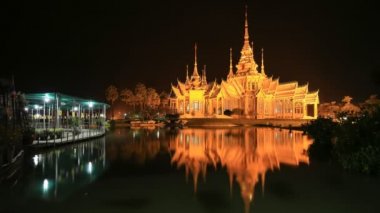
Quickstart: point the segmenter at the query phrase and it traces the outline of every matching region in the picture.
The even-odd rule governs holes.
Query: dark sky
[[[340,100],[343,95],[352,95],[357,102],[363,100],[371,94],[379,93],[380,52],[379,13],[374,1],[291,0],[281,1],[257,0],[241,1],[237,0],[221,1],[212,0],[166,1],[69,1],[12,1],[0,6],[3,40],[1,48],[4,53],[1,62],[1,77],[7,77],[14,73],[18,90],[25,92],[53,91],[100,99],[104,99],[104,90],[107,85],[114,84],[120,88],[133,88],[138,81],[159,89],[169,91],[171,82],[175,83],[178,76],[182,80],[185,75],[185,65],[189,64],[192,71],[194,42],[198,43],[199,66],[207,65],[208,80],[225,78],[228,72],[229,48],[233,47],[234,65],[238,61],[243,42],[244,4],[248,4],[250,37],[254,40],[256,62],[260,61],[259,49],[265,47],[265,64],[267,74],[279,77],[282,82],[296,80],[302,84],[308,82],[311,90],[320,89],[320,101]]]

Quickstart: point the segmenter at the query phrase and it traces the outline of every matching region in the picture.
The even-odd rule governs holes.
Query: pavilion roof
[[[88,106],[88,107],[92,106],[94,109],[106,107],[106,108],[110,107],[107,103],[96,101],[92,99],[87,99],[60,93],[46,92],[48,93],[33,93],[25,94],[25,98],[27,103],[27,105],[40,105],[44,103],[48,103],[54,101],[57,97],[59,101],[60,102],[58,102],[61,108],[70,108],[80,106],[78,105],[84,106]]]

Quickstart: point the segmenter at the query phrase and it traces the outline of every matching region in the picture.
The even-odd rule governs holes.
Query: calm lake
[[[175,131],[160,129],[137,129],[119,128],[102,138],[77,144],[25,154],[24,160],[14,182],[0,184],[0,212],[149,212],[303,212],[380,212],[379,198],[380,190],[380,178],[348,174],[327,163],[320,163],[310,160],[306,151],[312,140],[298,131],[263,128],[191,128]]]

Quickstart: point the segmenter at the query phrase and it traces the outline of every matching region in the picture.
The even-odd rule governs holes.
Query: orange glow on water
[[[250,204],[254,198],[254,190],[259,181],[264,192],[265,178],[267,171],[272,171],[276,169],[280,169],[280,165],[284,164],[292,166],[297,166],[301,163],[309,164],[309,159],[306,151],[312,141],[299,131],[292,131],[266,128],[260,129],[251,128],[247,129],[184,129],[176,137],[171,139],[169,143],[169,148],[174,154],[171,159],[172,163],[177,165],[178,168],[185,167],[187,181],[189,173],[193,175],[194,188],[194,192],[197,192],[199,174],[203,176],[203,180],[206,180],[207,168],[210,165],[215,167],[219,164],[226,169],[229,177],[230,187],[232,193],[233,181],[235,181],[239,184],[242,198],[245,205],[245,212],[249,212]]]

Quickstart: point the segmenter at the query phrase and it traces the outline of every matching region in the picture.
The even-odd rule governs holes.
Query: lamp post
[[[38,105],[34,105],[34,110],[35,108],[37,115],[36,113],[36,118],[38,116],[39,112],[39,106]],[[38,128],[38,122],[37,125],[34,126]],[[34,116],[32,117],[34,118]],[[33,116],[33,113],[32,114]],[[34,119],[34,120],[35,120],[36,119]]]
[[[43,127],[45,130],[46,126],[45,122],[46,112],[45,114],[46,108],[45,110],[46,106],[46,102],[47,104],[50,100],[47,94],[46,93],[44,98],[43,105]],[[49,109],[49,113],[50,115],[50,111]]]
[[[94,103],[93,102],[89,102],[88,104],[89,108],[89,131],[90,131],[92,123],[92,110]]]

